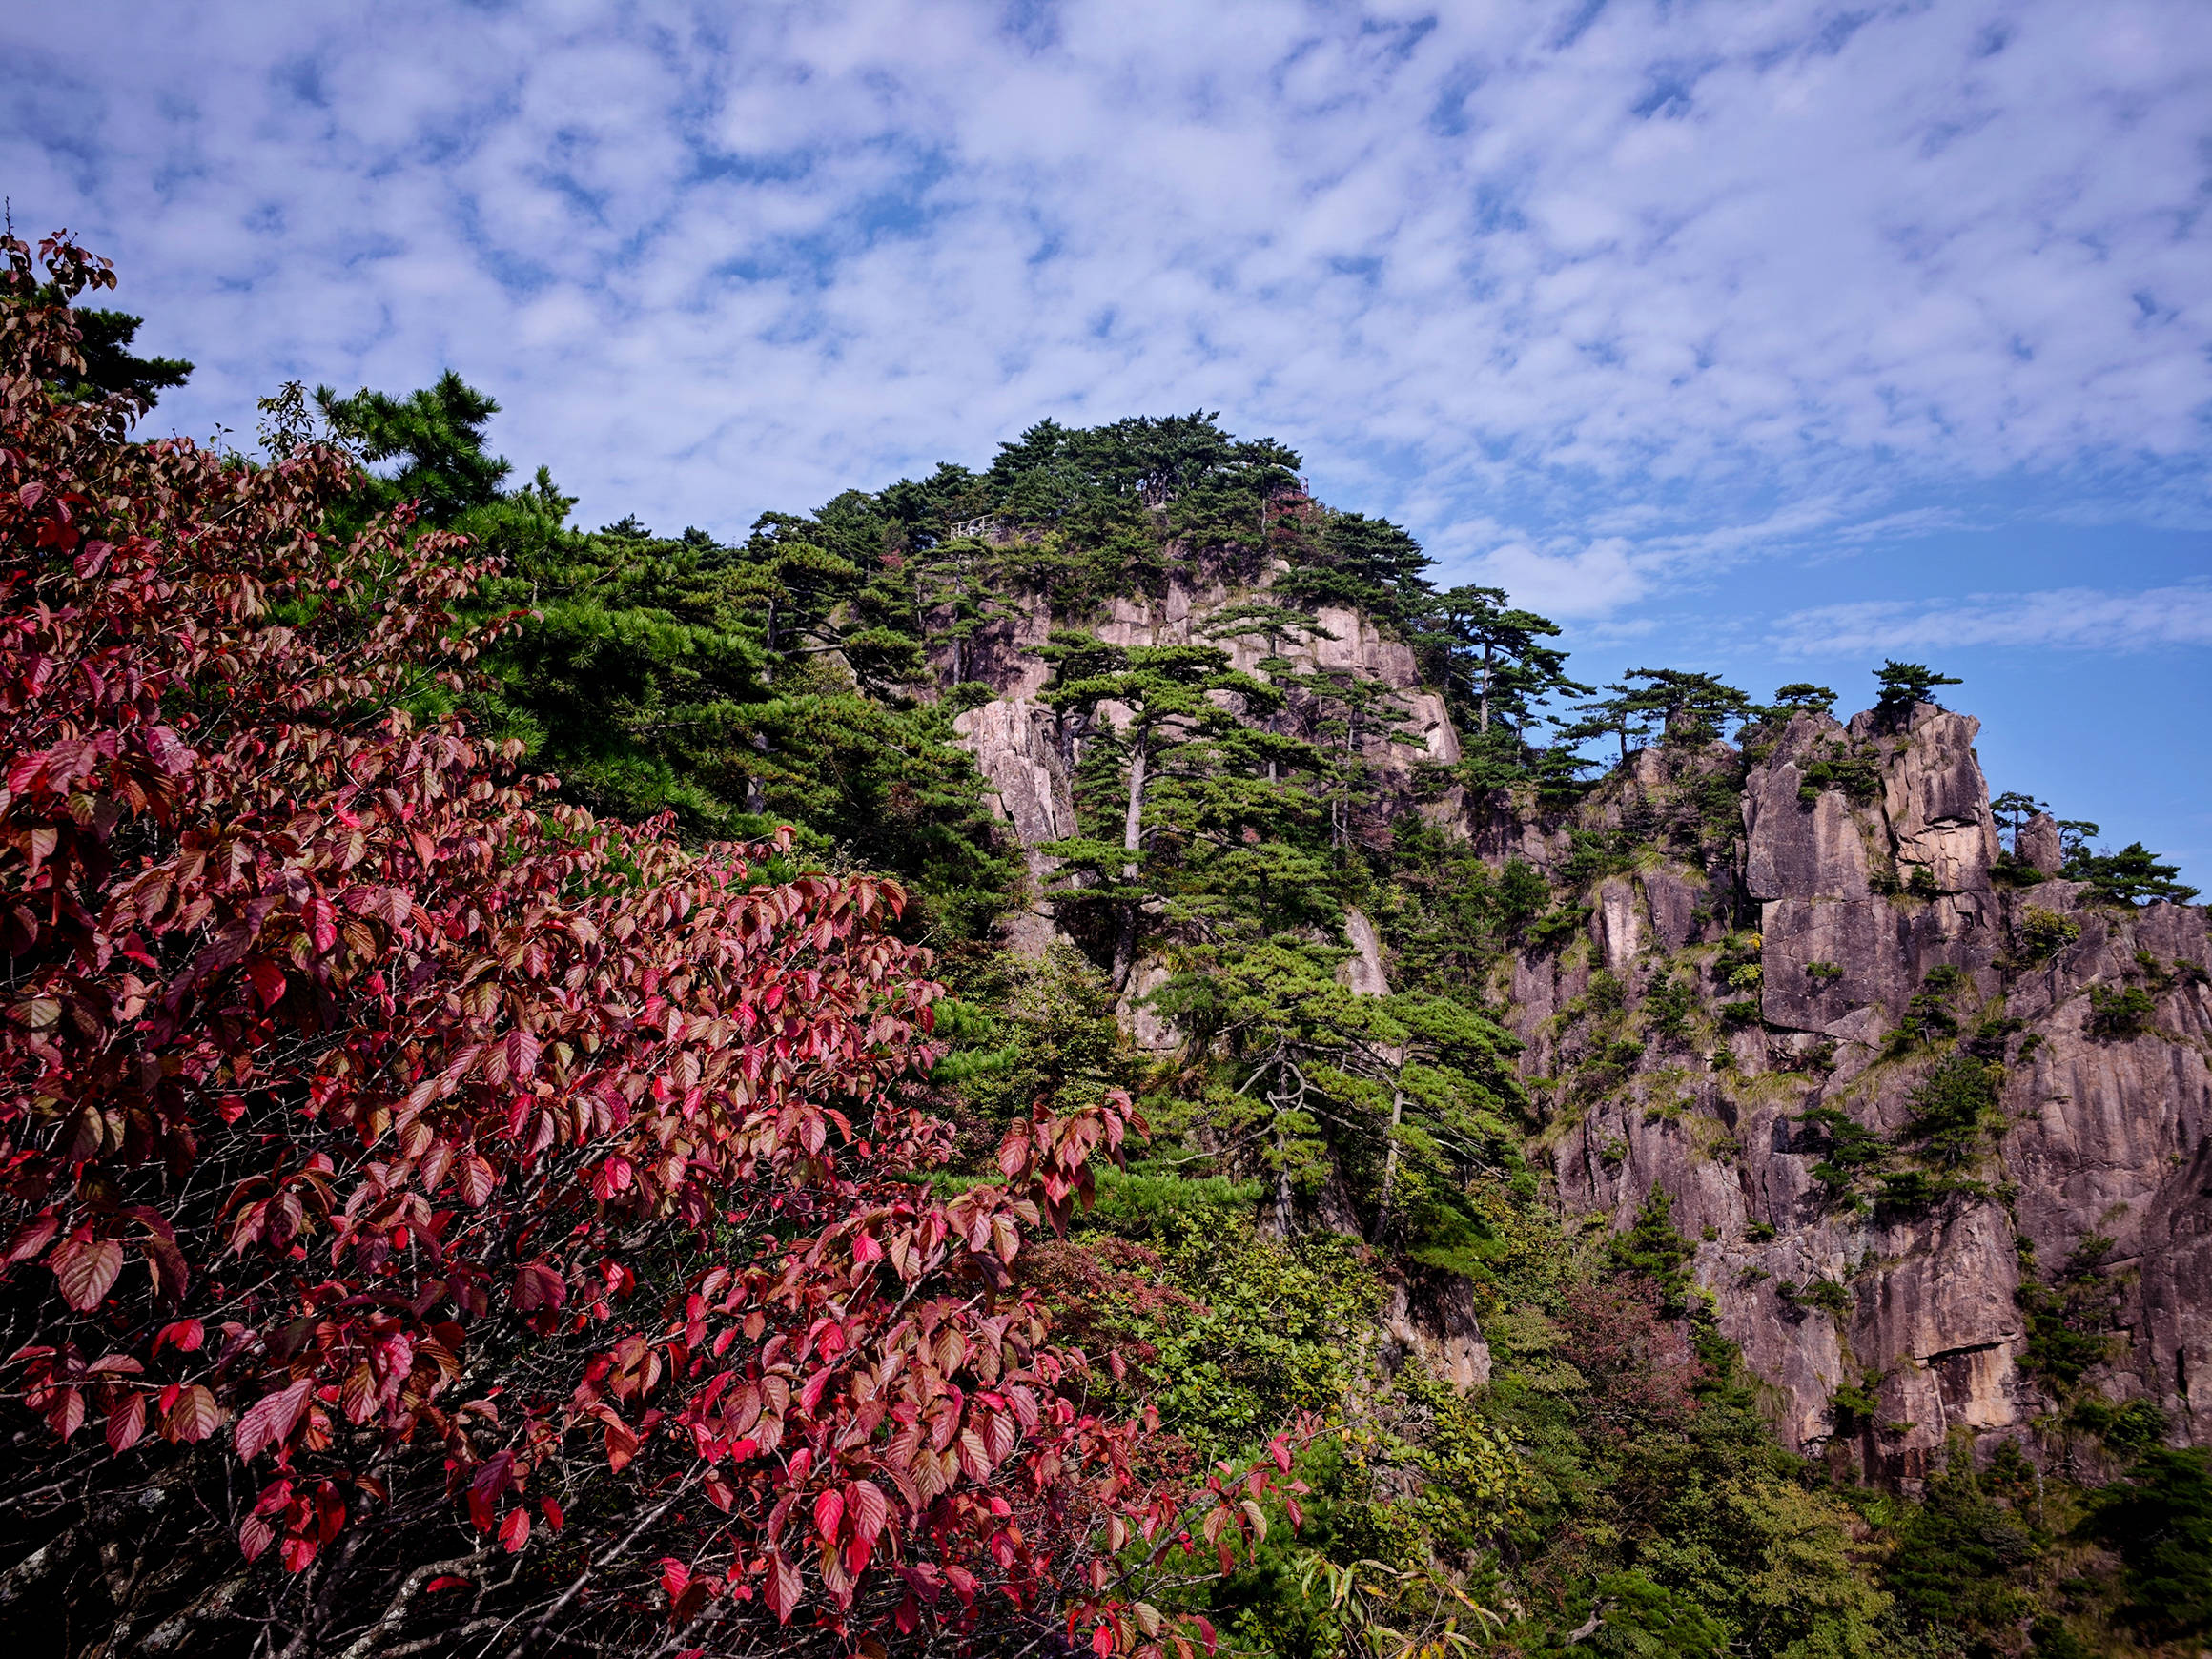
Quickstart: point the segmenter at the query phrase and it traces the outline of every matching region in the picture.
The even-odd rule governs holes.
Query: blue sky
[[[1863,705],[1882,656],[1925,660],[1963,678],[1992,779],[2169,852],[2212,889],[2212,7],[2104,0],[1382,5],[1085,4],[206,4],[84,1],[0,17],[0,177],[20,232],[67,226],[116,258],[146,344],[201,365],[152,421],[195,435],[252,426],[252,399],[288,379],[405,389],[450,364],[502,399],[499,446],[581,496],[579,518],[740,533],[756,514],[990,451],[1028,423],[1206,408],[1302,449],[1321,497],[1405,521],[1457,580],[1496,582],[1567,623],[1586,679],[1646,664],[1717,668],[1757,692],[1809,677]]]

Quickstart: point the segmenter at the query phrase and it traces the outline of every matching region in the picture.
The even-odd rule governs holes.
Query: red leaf
[[[177,1321],[163,1326],[156,1336],[153,1351],[157,1354],[164,1344],[173,1344],[181,1352],[195,1352],[201,1347],[204,1338],[202,1322],[195,1319]]]
[[[564,1280],[555,1269],[543,1263],[527,1263],[518,1270],[512,1301],[518,1311],[532,1311],[543,1308],[557,1309],[565,1302],[567,1293]]]
[[[55,1249],[49,1260],[65,1301],[75,1310],[86,1313],[99,1306],[120,1273],[124,1260],[123,1245],[115,1239],[83,1239],[71,1238]]]
[[[440,1575],[432,1579],[424,1587],[426,1593],[439,1593],[449,1589],[473,1587],[473,1581],[467,1578],[451,1575]]]
[[[286,975],[281,966],[268,958],[257,957],[246,964],[246,973],[265,1008],[273,1007],[284,997],[287,982]]]
[[[133,1391],[123,1396],[110,1410],[105,1428],[105,1436],[113,1456],[118,1456],[140,1439],[143,1434],[147,1402],[146,1394]]]
[[[842,1521],[845,1506],[843,1498],[836,1490],[824,1490],[815,1499],[813,1514],[817,1533],[826,1543],[835,1538]]]
[[[290,1436],[301,1414],[313,1385],[312,1379],[304,1378],[259,1400],[242,1415],[235,1432],[235,1444],[239,1458],[249,1461],[269,1445],[280,1444]]]
[[[489,1198],[497,1183],[497,1174],[489,1162],[472,1150],[462,1155],[456,1166],[461,1195],[464,1202],[472,1208],[481,1208]]]
[[[619,1473],[634,1456],[640,1445],[639,1437],[618,1419],[609,1416],[604,1422],[604,1445],[610,1472]]]
[[[267,1518],[257,1514],[248,1516],[239,1527],[239,1538],[241,1549],[247,1560],[251,1563],[265,1552],[276,1536],[276,1528]]]
[[[507,1512],[499,1528],[500,1541],[507,1553],[519,1553],[527,1543],[531,1526],[529,1515],[525,1508],[516,1507]]]
[[[770,1555],[766,1595],[768,1603],[781,1624],[787,1624],[802,1602],[803,1587],[799,1572],[777,1552]]]
[[[27,1221],[13,1234],[4,1258],[0,1258],[0,1266],[11,1266],[20,1261],[32,1259],[42,1252],[58,1229],[58,1219],[50,1210]]]
[[[203,1385],[194,1384],[184,1388],[166,1417],[164,1431],[170,1438],[189,1444],[206,1439],[219,1428],[224,1416],[212,1392]]]
[[[879,1536],[888,1520],[889,1506],[885,1494],[871,1482],[863,1480],[854,1483],[847,1488],[846,1505],[855,1535],[871,1543]]]
[[[86,1409],[84,1393],[75,1387],[65,1387],[58,1390],[46,1409],[47,1420],[55,1434],[66,1443],[82,1424]]]

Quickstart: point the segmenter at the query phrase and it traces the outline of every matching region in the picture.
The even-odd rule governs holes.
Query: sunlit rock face
[[[2055,1404],[2048,1383],[2026,1368],[2022,1277],[2053,1278],[2089,1239],[2109,1239],[2099,1267],[2113,1282],[2112,1355],[2084,1380],[2110,1399],[2156,1402],[2181,1441],[2212,1442],[2212,1013],[2199,969],[2212,959],[2204,911],[2166,904],[2133,911],[2091,903],[2079,883],[2000,886],[1992,881],[1998,847],[1969,718],[1923,706],[1901,732],[1800,715],[1744,782],[1741,885],[1759,920],[1759,1031],[1730,1038],[1728,1071],[1685,1054],[1648,1055],[1643,1083],[1556,1134],[1551,1159],[1567,1208],[1605,1211],[1625,1225],[1655,1186],[1674,1196],[1674,1221],[1698,1246],[1695,1274],[1753,1369],[1776,1389],[1779,1424],[1792,1443],[1909,1483],[1938,1464],[1948,1435],[2018,1436]],[[1935,969],[1963,975],[1949,1001],[1961,1035],[2000,1067],[1994,1126],[1970,1189],[1916,1210],[1840,1203],[1813,1173],[1828,1142],[1799,1119],[1827,1105],[1895,1141],[1912,1117],[1914,1094],[1956,1039],[1899,1040],[1895,1034]],[[1681,933],[1658,931],[1624,972],[1632,894],[1608,884],[1591,917],[1588,957],[1625,980],[1632,1002]],[[1523,962],[1514,975],[1522,1027],[1540,1050],[1544,1023],[1577,995],[1586,972],[1571,950],[1551,965]],[[2095,1032],[2091,990],[2149,992],[2155,1005],[2140,1034]],[[1871,789],[1808,787],[1814,759],[1840,742],[1875,766]],[[2077,937],[2038,958],[2023,927],[2031,906],[2079,929]],[[1679,910],[1671,877],[1634,880],[1651,915]],[[2024,837],[2020,863],[2056,869],[2056,835]],[[1878,1400],[1874,1418],[1835,1408],[1841,1386]],[[1654,1112],[1652,1079],[1667,1073],[1673,1103]]]
[[[1763,1381],[1785,1440],[1870,1474],[1912,1484],[1939,1464],[1949,1437],[2021,1438],[2058,1403],[2028,1361],[2022,1287],[2052,1280],[2090,1242],[2111,1288],[2110,1355],[2082,1381],[2110,1400],[2156,1403],[2178,1441],[2212,1444],[2212,1012],[2202,970],[2212,962],[2202,909],[2110,907],[2060,878],[2057,826],[2039,816],[2021,829],[2012,865],[2046,878],[2029,887],[1998,879],[1998,839],[1970,717],[1924,704],[1897,726],[1801,712],[1746,761],[1724,745],[1642,750],[1572,813],[1539,814],[1503,795],[1422,787],[1421,767],[1458,758],[1461,737],[1407,650],[1355,611],[1330,609],[1311,639],[1215,641],[1248,671],[1268,654],[1367,678],[1389,689],[1411,744],[1369,739],[1382,817],[1419,810],[1498,867],[1517,857],[1557,876],[1580,830],[1628,830],[1717,777],[1741,824],[1717,855],[1649,855],[1588,887],[1584,937],[1508,959],[1488,990],[1526,1045],[1520,1063],[1543,1120],[1535,1142],[1564,1208],[1628,1225],[1654,1188],[1667,1191],[1720,1323]],[[1069,778],[1086,739],[1041,702],[1050,618],[1018,600],[970,645],[965,670],[1001,694],[955,722],[1043,895],[1055,870],[1036,847],[1075,831]],[[1815,1176],[1831,1142],[1804,1115],[1827,1107],[1899,1146],[1929,1072],[1961,1041],[1997,1068],[1993,1121],[1959,1186],[1930,1204],[1856,1203]],[[1390,1339],[1472,1386],[1487,1370],[1480,1329],[1445,1285],[1406,1286],[1386,1316]],[[1207,620],[1251,593],[1177,584],[1160,599],[1114,601],[1085,624],[1102,639],[1131,646],[1207,643]],[[1614,984],[1641,1054],[1599,1097],[1582,1100],[1566,1082],[1583,1056],[1577,1024],[1599,973]],[[1120,1006],[1138,1047],[1165,1053],[1184,1038],[1145,1003],[1166,972],[1154,956],[1139,964]],[[1346,917],[1346,985],[1372,994],[1388,990],[1388,949],[1371,921]],[[1691,987],[1696,1012],[1686,1036],[1654,1036],[1643,1002],[1662,983]],[[1956,1034],[1899,1039],[1914,1002],[1941,969]],[[2153,1002],[2140,1033],[2097,1029],[2091,996],[2133,988]],[[1051,901],[1038,895],[1008,924],[1008,944],[1034,953],[1055,936]],[[1839,1409],[1838,1389],[1874,1411]]]

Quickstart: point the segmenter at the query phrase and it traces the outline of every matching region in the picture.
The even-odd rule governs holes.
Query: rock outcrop
[[[999,600],[992,617],[958,645],[932,645],[929,658],[942,683],[984,683],[998,693],[994,700],[962,712],[953,722],[957,741],[972,754],[993,791],[987,802],[1026,850],[1033,896],[1004,928],[1009,947],[1034,956],[1051,939],[1053,911],[1043,893],[1056,865],[1034,850],[1038,845],[1075,833],[1069,772],[1083,751],[1084,734],[1037,698],[1050,677],[1050,665],[1039,653],[1055,621],[1042,593],[1021,593]],[[1160,599],[1114,599],[1083,623],[1101,641],[1129,647],[1210,644],[1223,651],[1232,666],[1265,679],[1261,660],[1280,656],[1295,673],[1329,672],[1385,685],[1398,737],[1379,726],[1360,737],[1360,755],[1381,779],[1392,811],[1413,809],[1416,768],[1460,760],[1460,743],[1443,696],[1421,686],[1410,647],[1382,636],[1372,622],[1354,609],[1321,606],[1310,630],[1266,638],[1252,633],[1214,636],[1208,625],[1231,606],[1265,591],[1273,576],[1265,573],[1253,589],[1237,591],[1219,580],[1195,586],[1178,579]],[[1107,702],[1098,707],[1098,719],[1118,728],[1131,711]],[[1295,727],[1301,717],[1295,709],[1278,718]]]
[[[1052,708],[1016,693],[964,711],[954,719],[953,729],[992,789],[985,801],[993,815],[1007,822],[1024,850],[1030,881],[1029,902],[1004,927],[1008,947],[1026,956],[1039,957],[1055,933],[1050,905],[1041,895],[1057,863],[1036,850],[1039,845],[1075,835],[1076,825],[1071,784],[1060,743],[1059,723]]]
[[[1997,884],[1998,844],[1968,718],[1924,706],[1899,733],[1800,714],[1743,785],[1742,888],[1757,912],[1757,1016],[1711,1053],[1660,1044],[1622,1088],[1582,1109],[1562,1101],[1550,1153],[1565,1203],[1628,1221],[1654,1187],[1668,1191],[1723,1328],[1777,1393],[1785,1439],[1910,1483],[1927,1472],[1954,1432],[2020,1437],[2058,1403],[2051,1381],[2030,1367],[2023,1280],[2049,1280],[2072,1262],[2110,1282],[2109,1357],[2083,1381],[2111,1400],[2156,1403],[2180,1440],[2212,1442],[2212,1017],[2203,971],[2212,954],[2202,909],[2098,905],[2078,883]],[[1984,1064],[1997,1109],[1975,1160],[1917,1202],[1839,1189],[1816,1175],[1833,1141],[1805,1118],[1825,1106],[1903,1148],[1917,1092],[1945,1055],[1965,1050]],[[1516,969],[1513,996],[1539,1064],[1558,1070],[1557,1023],[1597,964],[1627,985],[1629,1014],[1662,973],[1692,972],[1714,1005],[1731,994],[1711,972],[1719,947],[1643,934],[1636,887],[1617,877],[1601,888],[1586,947]],[[2014,869],[2056,865],[2056,845],[2026,834]],[[2126,1018],[2098,1017],[2099,1002],[2134,993],[2150,1006]],[[1905,1032],[1917,996],[1939,1004],[1935,1024]],[[1878,1402],[1874,1413],[1836,1405],[1839,1388]]]
[[[1665,1190],[1719,1322],[1769,1385],[1785,1440],[1908,1485],[1937,1465],[1952,1436],[2033,1439],[2033,1424],[2064,1403],[2029,1346],[2056,1275],[2104,1287],[2104,1357],[2079,1386],[2158,1406],[2176,1441],[2212,1444],[2212,951],[2202,908],[2111,906],[2059,875],[2061,847],[2051,818],[2032,817],[2003,857],[1969,717],[1923,705],[1899,728],[1804,712],[1764,735],[1753,765],[1722,745],[1643,750],[1572,814],[1533,815],[1505,796],[1416,790],[1415,768],[1461,753],[1443,698],[1419,685],[1413,655],[1355,612],[1324,608],[1306,638],[1211,637],[1208,621],[1251,594],[1178,584],[1158,600],[1117,600],[1088,622],[1099,638],[1132,646],[1213,642],[1250,671],[1267,655],[1383,685],[1417,747],[1371,735],[1364,748],[1390,814],[1420,809],[1498,865],[1516,858],[1568,878],[1590,830],[1644,850],[1581,891],[1587,928],[1567,948],[1520,951],[1493,987],[1526,1045],[1521,1064],[1546,1120],[1540,1138],[1564,1207],[1628,1225],[1654,1189]],[[1020,600],[971,643],[965,669],[1002,694],[956,720],[1042,895],[1054,867],[1035,848],[1075,831],[1069,773],[1083,741],[1038,700],[1050,617]],[[1386,1314],[1386,1335],[1464,1383],[1487,1374],[1481,1331],[1446,1287],[1405,1285]],[[1932,1073],[1958,1054],[1974,1059],[1990,1105],[1962,1157],[1936,1168],[1912,1128]],[[1367,916],[1347,916],[1344,983],[1362,993],[1387,993],[1388,951]],[[1165,970],[1148,959],[1132,977],[1122,1014],[1141,1047],[1162,1051],[1181,1039],[1145,1002]],[[1054,934],[1050,901],[1036,896],[1009,929],[1014,948],[1039,952]],[[1838,1117],[1881,1154],[1867,1176],[1832,1166]]]

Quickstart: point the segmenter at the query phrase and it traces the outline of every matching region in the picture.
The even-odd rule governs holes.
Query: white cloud
[[[1779,619],[1772,644],[1790,654],[1895,654],[1920,650],[1988,645],[2116,651],[2212,645],[2212,587],[2183,584],[2127,593],[2068,588],[2016,594],[1976,594],[1956,601],[1867,602],[1800,610]]]
[[[2095,476],[2105,502],[2152,477],[2166,518],[2203,523],[2212,365],[2212,223],[2202,215],[2212,113],[2212,24],[2199,0],[1949,0],[1850,11],[1819,0],[1610,5],[1574,32],[1584,8],[1070,2],[1012,28],[989,6],[912,0],[726,7],[169,4],[95,0],[0,21],[0,162],[20,228],[67,223],[116,256],[152,343],[203,365],[160,418],[204,431],[285,377],[411,386],[450,361],[506,403],[498,438],[518,462],[547,461],[594,523],[633,508],[655,523],[741,529],[751,515],[989,447],[1044,413],[1079,420],[1202,405],[1307,449],[1322,485],[1407,516],[1464,575],[1509,576],[1573,614],[1601,615],[1674,576],[1823,538],[1845,543],[1917,490],[2029,473]]]

